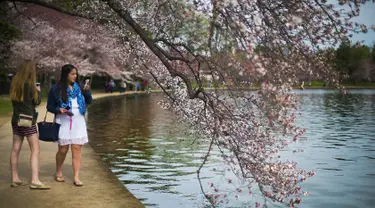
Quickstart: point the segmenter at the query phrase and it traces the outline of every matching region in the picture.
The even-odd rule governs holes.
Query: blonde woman
[[[31,152],[30,158],[31,176],[31,180],[30,189],[49,189],[49,187],[40,181],[38,172],[39,166],[39,143],[36,126],[37,114],[35,107],[41,103],[41,97],[40,86],[36,86],[36,73],[35,69],[36,67],[34,62],[30,60],[27,60],[23,62],[18,71],[12,80],[10,92],[10,96],[13,108],[12,124],[13,134],[13,143],[10,157],[10,161],[12,177],[11,187],[15,187],[27,185],[27,183],[21,180],[18,171],[18,166],[19,156],[24,138],[27,138]]]

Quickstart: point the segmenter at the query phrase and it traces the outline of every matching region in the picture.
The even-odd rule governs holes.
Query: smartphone
[[[69,116],[73,116],[74,115],[70,110],[69,112],[70,108],[68,105],[65,109],[68,111],[65,113]]]
[[[87,88],[89,85],[90,80],[88,79],[86,79],[84,84],[84,88]]]

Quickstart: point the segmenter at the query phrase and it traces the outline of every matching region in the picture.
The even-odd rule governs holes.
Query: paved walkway
[[[83,188],[73,186],[73,173],[71,163],[71,153],[69,152],[64,164],[63,170],[66,182],[60,183],[54,181],[53,176],[55,169],[55,156],[57,149],[57,145],[52,143],[40,142],[40,180],[51,186],[51,189],[43,191],[37,190],[30,190],[28,186],[13,188],[10,187],[11,177],[9,162],[10,152],[12,144],[12,135],[11,124],[9,122],[0,127],[0,203],[0,207],[5,208],[47,208],[51,207],[66,208],[93,208],[97,207],[116,208],[133,208],[144,207],[123,185],[102,161],[99,157],[88,144],[84,145],[82,151],[82,165],[80,178],[84,184]],[[25,138],[20,156],[19,167],[20,175],[23,180],[29,181],[31,177],[31,172],[29,166],[29,157],[30,151]],[[42,103],[38,108],[39,116],[39,120],[42,120],[44,116],[46,103]],[[119,93],[108,94],[102,93],[93,95],[94,99],[111,96],[119,96]],[[53,116],[49,113],[49,120]]]

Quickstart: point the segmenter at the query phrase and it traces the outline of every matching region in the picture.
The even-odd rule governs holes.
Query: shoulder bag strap
[[[44,117],[44,122],[46,122],[46,120],[48,111],[47,109]],[[56,123],[56,115],[54,115],[53,123]]]

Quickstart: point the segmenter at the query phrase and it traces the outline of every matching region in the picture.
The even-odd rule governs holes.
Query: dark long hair
[[[75,82],[78,84],[79,84],[79,76],[77,68],[74,65],[70,64],[66,64],[62,67],[61,71],[60,82],[59,80],[58,86],[60,89],[60,94],[63,101],[64,102],[66,103],[68,99],[68,95],[67,90],[68,87],[67,82],[68,74],[74,69],[76,69],[77,73],[77,77]]]

